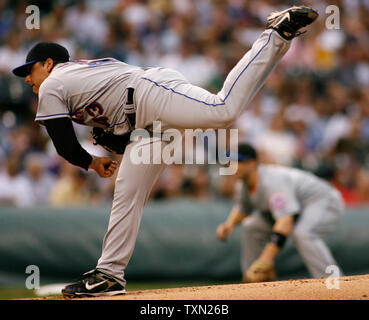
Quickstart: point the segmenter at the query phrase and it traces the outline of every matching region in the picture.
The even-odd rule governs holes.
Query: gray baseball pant
[[[133,82],[135,90],[134,94],[136,107],[136,128],[145,128],[151,125],[155,121],[161,121],[162,129],[173,128],[181,129],[210,128],[225,128],[231,125],[243,111],[264,83],[267,77],[290,46],[290,42],[282,38],[273,30],[266,30],[231,71],[225,81],[222,90],[217,94],[213,94],[199,87],[190,84],[181,74],[174,70],[166,68],[152,68],[137,74]],[[125,285],[124,272],[133,252],[140,224],[143,208],[148,199],[151,190],[163,169],[165,164],[134,164],[130,158],[130,152],[140,142],[133,142],[127,147],[119,169],[115,186],[114,197],[108,229],[103,241],[102,253],[96,268],[112,276],[123,285]],[[146,145],[142,147],[143,152],[150,152],[150,142],[153,138],[149,138]],[[153,143],[161,143],[165,146],[165,142],[157,141]]]

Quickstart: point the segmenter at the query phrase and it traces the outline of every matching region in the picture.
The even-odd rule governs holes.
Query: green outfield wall
[[[203,281],[239,281],[241,276],[240,265],[240,231],[239,227],[227,242],[217,241],[215,229],[226,218],[232,206],[232,202],[224,201],[198,202],[192,199],[171,200],[152,202],[145,208],[134,253],[126,272],[127,281],[143,280],[170,281],[184,280]],[[47,207],[28,209],[8,208],[0,207],[0,286],[22,286],[29,275],[25,272],[28,265],[36,265],[40,270],[40,285],[57,282],[69,282],[76,279],[83,273],[95,267],[101,252],[102,239],[107,229],[110,207],[56,209]],[[348,209],[338,230],[327,238],[327,242],[346,275],[363,274],[369,273],[369,208]],[[275,262],[279,280],[310,277],[292,241],[290,239]]]

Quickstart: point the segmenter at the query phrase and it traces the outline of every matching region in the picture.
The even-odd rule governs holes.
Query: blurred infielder
[[[167,128],[187,129],[204,128],[224,128],[230,126],[245,109],[250,101],[261,87],[277,63],[289,48],[290,40],[301,33],[299,30],[314,21],[319,14],[312,9],[305,7],[294,7],[284,11],[272,13],[268,18],[267,28],[226,78],[223,88],[218,94],[212,94],[205,90],[190,84],[179,72],[166,68],[154,68],[144,69],[129,65],[112,58],[92,60],[69,61],[69,55],[66,49],[54,43],[39,43],[31,49],[27,56],[25,64],[13,70],[15,75],[25,77],[25,81],[39,97],[36,121],[45,125],[58,153],[71,163],[86,169],[92,168],[102,177],[110,177],[118,167],[117,163],[108,158],[92,156],[81,147],[76,138],[71,121],[94,127],[93,132],[96,142],[113,151],[124,154],[116,179],[114,197],[108,229],[103,241],[102,254],[95,269],[84,274],[82,280],[66,287],[62,290],[63,296],[89,296],[121,294],[125,292],[124,271],[132,255],[140,223],[142,211],[153,185],[164,168],[164,164],[134,164],[130,157],[131,150],[139,143],[143,153],[151,151],[150,144],[165,144],[166,142],[149,138],[145,141],[130,142],[130,133],[133,129],[150,127],[154,121],[160,121],[163,131]],[[157,159],[151,159],[152,163],[158,163]]]
[[[219,239],[224,240],[233,232],[235,226],[242,223],[243,231],[241,262],[244,282],[257,282],[275,280],[274,259],[283,247],[288,236],[292,236],[310,274],[315,278],[327,277],[326,268],[331,265],[337,265],[329,249],[322,238],[336,229],[344,212],[344,206],[340,193],[327,182],[308,172],[297,169],[273,165],[262,165],[258,163],[256,151],[252,146],[245,144],[240,144],[238,154],[233,156],[234,160],[238,160],[238,167],[236,176],[239,180],[236,190],[236,203],[226,221],[218,227],[217,232]]]

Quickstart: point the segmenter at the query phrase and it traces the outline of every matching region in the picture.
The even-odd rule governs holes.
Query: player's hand
[[[224,241],[232,234],[234,227],[226,223],[223,223],[219,225],[216,232],[219,239],[220,240]]]
[[[118,166],[118,162],[106,157],[93,157],[93,159],[89,167],[93,169],[97,172],[100,177],[106,178],[111,177],[114,173]]]

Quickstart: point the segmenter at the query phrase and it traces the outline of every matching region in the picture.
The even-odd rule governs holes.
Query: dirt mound
[[[240,284],[205,286],[195,287],[162,289],[133,291],[129,291],[124,295],[110,297],[86,298],[82,299],[95,300],[342,300],[369,300],[369,275],[362,275],[360,276],[354,276],[342,277],[338,279],[338,289],[336,282],[331,281],[328,283],[336,288],[329,289],[326,284],[327,279],[308,279],[270,282],[266,283]],[[64,299],[61,297],[49,297],[44,299]]]

